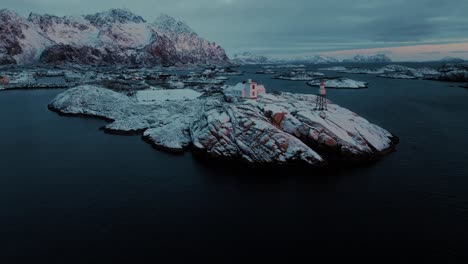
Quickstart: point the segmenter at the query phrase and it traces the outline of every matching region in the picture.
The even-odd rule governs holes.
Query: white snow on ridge
[[[366,82],[358,81],[346,78],[334,78],[332,79],[324,79],[325,86],[328,88],[358,89],[363,88],[367,88],[367,84]],[[307,84],[311,86],[320,86],[321,81],[320,79],[316,79],[309,82]]]

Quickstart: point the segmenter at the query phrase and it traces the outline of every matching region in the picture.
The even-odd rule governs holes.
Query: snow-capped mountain
[[[200,37],[185,23],[165,14],[161,14],[152,25],[158,35],[167,37],[173,44],[177,52],[180,62],[184,64],[195,64],[199,63],[208,64],[226,64],[230,61],[223,48],[214,42],[210,42]]]
[[[305,56],[292,58],[290,61],[298,63],[311,64],[330,64],[337,63],[341,62],[337,59],[333,57],[317,55],[313,56]]]
[[[52,41],[48,38],[43,36],[37,29],[37,28],[24,18],[13,12],[2,8],[0,11],[0,65],[17,63],[21,64],[30,62],[38,59],[40,54],[46,47],[51,45]]]
[[[144,19],[125,9],[115,9],[90,15],[58,17],[51,15],[42,15],[31,13],[28,18],[24,18],[11,11],[4,9],[0,11],[0,64],[24,64],[40,62],[47,63],[113,64],[134,65],[171,65],[194,64],[229,64],[229,60],[224,51],[219,45],[201,38],[184,23],[166,15],[162,15],[153,23],[149,23]]]
[[[273,61],[267,57],[265,56],[257,55],[253,54],[250,52],[241,52],[243,53],[238,53],[236,54],[232,57],[232,61],[237,64],[243,65],[248,64],[266,64],[273,63]]]
[[[376,54],[378,55],[365,56],[361,55],[357,55],[352,58],[343,60],[343,63],[388,63],[392,62],[391,58],[384,54]]]

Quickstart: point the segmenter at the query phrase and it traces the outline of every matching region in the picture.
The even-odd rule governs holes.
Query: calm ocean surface
[[[247,255],[262,260],[289,260],[306,255],[310,261],[322,255],[330,259],[360,256],[370,259],[383,259],[375,256],[392,256],[398,258],[462,261],[468,257],[468,90],[451,83],[417,80],[396,80],[379,78],[369,75],[339,75],[370,82],[369,90],[328,90],[329,99],[353,111],[399,136],[400,142],[396,152],[373,164],[355,168],[338,168],[332,171],[270,169],[255,169],[221,165],[197,159],[190,154],[174,155],[154,150],[137,136],[106,135],[98,129],[106,123],[100,120],[72,117],[61,117],[47,109],[47,105],[61,90],[0,91],[0,263],[75,263],[103,263],[110,260],[139,262],[143,259],[161,260],[167,258],[190,261],[199,256],[209,256],[223,262]],[[316,89],[299,82],[273,80],[271,75],[255,75],[256,66],[242,68],[251,74],[233,77],[230,84],[250,77],[266,85],[267,89],[300,93],[315,93]]]

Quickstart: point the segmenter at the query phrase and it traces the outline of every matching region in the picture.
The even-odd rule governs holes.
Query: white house
[[[224,92],[225,94],[230,96],[237,97],[252,99],[256,99],[259,94],[265,94],[266,90],[264,86],[258,84],[250,79],[247,82],[239,83],[234,86],[230,86],[225,89]]]

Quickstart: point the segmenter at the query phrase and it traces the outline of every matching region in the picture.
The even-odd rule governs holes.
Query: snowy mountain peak
[[[153,24],[159,31],[168,33],[172,33],[183,34],[181,33],[189,34],[194,33],[192,29],[185,23],[181,21],[176,19],[173,17],[166,14],[161,14],[161,15],[157,17]]]
[[[115,9],[91,15],[79,16],[64,16],[44,15],[32,13],[26,18],[20,16],[14,12],[4,9],[0,13],[0,65],[17,64],[27,64],[40,62],[52,64],[71,63],[101,65],[174,65],[197,64],[225,65],[230,63],[223,49],[217,44],[201,38],[189,28],[186,24],[168,16],[161,16],[156,26],[147,22],[142,18],[125,9]]]
[[[84,18],[88,20],[92,25],[99,27],[115,23],[122,23],[122,24],[131,22],[136,23],[146,23],[146,20],[127,9],[110,9],[110,10],[89,15],[85,15]]]
[[[358,54],[352,58],[343,60],[344,63],[385,63],[392,62],[391,58],[384,54],[378,54],[369,56],[365,56],[361,55]]]

